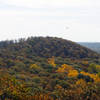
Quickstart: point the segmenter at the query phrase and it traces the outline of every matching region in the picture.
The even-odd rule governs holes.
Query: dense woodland
[[[100,100],[100,55],[97,53],[91,50],[81,46],[71,41],[66,40],[59,38],[45,37],[47,38],[41,37],[33,37],[26,39],[22,39],[14,41],[4,41],[0,42],[0,100]]]

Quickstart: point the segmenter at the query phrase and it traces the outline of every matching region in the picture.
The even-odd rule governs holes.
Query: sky
[[[22,38],[26,38],[32,36],[48,36],[59,37],[77,42],[100,42],[100,0],[0,0],[0,41],[4,40],[8,40]]]

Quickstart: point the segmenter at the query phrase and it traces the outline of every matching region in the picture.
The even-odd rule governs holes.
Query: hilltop
[[[29,57],[36,56],[48,58],[53,56],[57,57],[70,58],[74,59],[95,58],[99,58],[100,56],[100,55],[93,51],[74,42],[67,40],[59,38],[53,37],[32,37],[25,40],[26,39],[20,39],[19,42],[9,41],[5,41],[0,43],[0,54],[2,57],[6,56],[10,57],[9,56],[13,55],[13,57],[20,56],[25,55],[23,56]]]

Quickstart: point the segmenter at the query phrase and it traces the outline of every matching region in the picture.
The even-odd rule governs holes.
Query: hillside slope
[[[81,46],[73,42],[59,38],[45,37],[47,38],[41,37],[34,37],[30,38],[26,39],[28,40],[22,39],[18,41],[6,41],[0,42],[0,100],[100,100],[100,63],[99,54],[96,53],[91,50]]]
[[[81,45],[74,43],[74,42],[59,38],[47,37],[46,38],[42,37],[31,37],[26,40],[22,39],[17,43],[13,43],[13,41],[9,41],[1,42],[0,45],[0,54],[2,57],[7,56],[8,56],[8,57],[12,55],[16,58],[16,56],[23,56],[23,55],[27,57],[37,56],[42,57],[46,57],[46,58],[54,56],[57,57],[70,58],[78,59],[83,58],[98,58],[100,55],[93,51],[87,48],[81,46]]]

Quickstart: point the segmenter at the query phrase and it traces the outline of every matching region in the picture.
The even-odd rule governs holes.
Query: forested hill
[[[25,39],[21,39],[17,41],[4,41],[0,42],[0,100],[100,100],[100,55],[91,50],[81,46],[78,44],[64,39],[51,37],[30,37],[32,38]]]
[[[71,41],[59,38],[53,37],[32,37],[30,38],[29,38],[25,40],[26,39],[21,39],[18,41],[6,41],[0,42],[0,56],[3,57],[11,57],[16,58],[18,56],[30,57],[30,58],[34,56],[44,57],[48,58],[49,57],[55,56],[56,57],[73,58],[75,59],[86,58],[98,58],[100,55],[93,51],[87,48],[83,47],[82,46]]]

